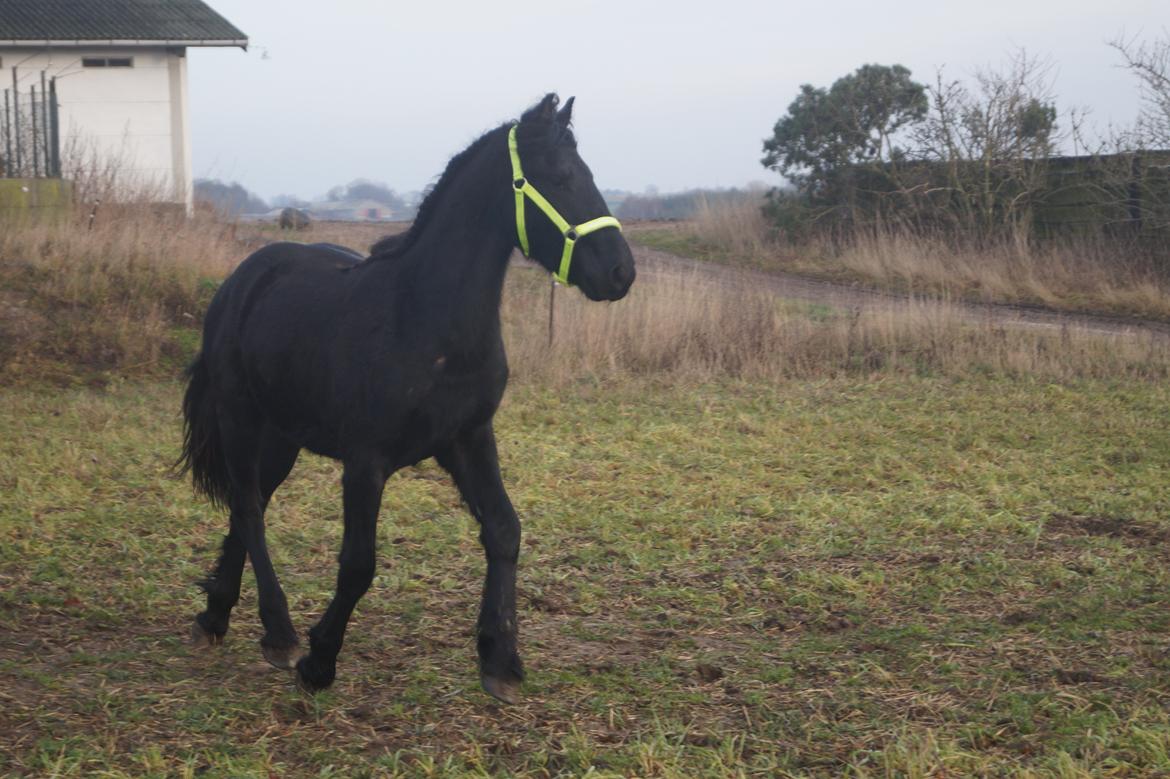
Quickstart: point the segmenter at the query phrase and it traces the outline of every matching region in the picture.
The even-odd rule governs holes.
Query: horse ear
[[[567,128],[571,122],[572,116],[572,111],[575,99],[575,96],[571,96],[565,103],[565,104],[557,114],[556,119],[557,123],[563,127]]]
[[[526,111],[521,118],[521,122],[530,121],[538,121],[551,122],[557,117],[557,107],[559,103],[559,96],[555,93],[548,93],[539,103]]]

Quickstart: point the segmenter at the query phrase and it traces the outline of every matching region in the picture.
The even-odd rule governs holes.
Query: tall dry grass
[[[1059,330],[1003,326],[991,320],[972,320],[968,309],[943,303],[897,302],[847,310],[785,302],[729,273],[726,278],[643,268],[629,297],[614,304],[591,303],[574,290],[558,290],[554,343],[547,343],[548,275],[523,263],[509,273],[502,316],[515,377],[525,382],[559,384],[587,378],[617,379],[645,377],[666,381],[703,381],[722,378],[771,379],[907,373],[966,374],[980,372],[1065,378],[1084,376],[1166,377],[1170,372],[1170,340],[1161,335],[1111,336],[1070,328]],[[102,211],[91,231],[84,211],[59,223],[8,225],[0,234],[0,383],[47,377],[68,380],[99,374],[174,375],[198,345],[201,316],[217,285],[266,236],[237,234],[235,227],[203,214],[191,219],[138,205]],[[371,238],[363,228],[349,235],[337,227],[331,239],[359,247]]]
[[[141,203],[103,206],[91,222],[92,207],[82,207],[61,220],[9,221],[0,226],[0,379],[17,380],[24,373],[63,375],[108,370],[131,372],[155,368],[169,356],[180,358],[190,339],[180,329],[197,324],[218,282],[242,259],[232,228],[203,213],[191,219],[175,209],[159,209]]]
[[[1150,260],[1128,256],[1123,249],[1097,238],[1044,244],[1010,243],[987,248],[956,248],[939,239],[893,234],[860,236],[839,252],[829,254],[845,269],[862,277],[902,289],[931,292],[987,302],[1031,303],[1058,309],[1085,310],[1147,318],[1170,319],[1170,277],[1160,272]]]
[[[853,375],[935,374],[961,376],[977,373],[1066,379],[1100,377],[1164,378],[1170,374],[1170,337],[1155,331],[1111,335],[1076,326],[1007,325],[989,317],[976,317],[962,305],[920,300],[893,301],[845,310],[781,301],[765,290],[730,281],[714,283],[708,275],[643,272],[626,300],[613,304],[591,303],[572,291],[558,290],[554,344],[547,345],[547,283],[540,272],[519,268],[513,274],[505,300],[504,319],[514,375],[524,380],[559,384],[587,377],[620,378],[634,375],[696,382],[728,377],[758,380],[825,378]]]
[[[287,230],[271,223],[240,223],[236,232],[237,238],[246,245],[257,247],[272,241],[292,240],[307,243],[332,243],[347,246],[365,254],[373,244],[385,236],[405,231],[411,224],[407,222],[391,222],[387,223],[371,222],[343,222],[318,220],[312,222],[308,228],[300,230]]]
[[[814,240],[796,247],[780,243],[758,204],[741,201],[700,208],[694,219],[680,228],[705,256],[721,259],[711,247],[720,247],[726,254],[722,259],[745,265],[792,271],[841,280],[859,281],[886,289],[987,302],[1039,305],[1055,309],[1170,320],[1170,267],[1122,242],[1088,236],[1041,242],[1020,239],[993,245],[956,246],[955,240],[893,230],[861,232],[845,241]]]
[[[693,238],[702,240],[713,247],[718,247],[755,261],[768,258],[775,250],[771,228],[762,208],[763,202],[743,199],[711,201],[704,197],[699,202],[694,218],[684,226]]]

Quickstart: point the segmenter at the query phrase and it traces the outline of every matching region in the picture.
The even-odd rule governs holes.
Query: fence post
[[[11,124],[9,97],[9,90],[4,89],[4,126],[5,142],[4,175],[7,177],[15,177],[15,171],[13,170]]]
[[[40,105],[41,109],[42,143],[42,157],[47,178],[54,175],[50,162],[50,137],[49,126],[48,93],[46,81],[46,74],[43,69],[41,72],[41,101]]]
[[[13,95],[13,128],[15,132],[16,166],[16,175],[19,176],[23,174],[23,158],[21,144],[21,136],[17,66],[12,67]]]
[[[30,107],[32,136],[33,166],[33,178],[40,178],[40,148],[38,127],[37,92],[35,84],[30,87]]]
[[[59,110],[56,83],[56,78],[52,77],[49,82],[50,94],[49,106],[51,122],[50,136],[52,167],[53,175],[59,178],[62,176],[60,153]]]

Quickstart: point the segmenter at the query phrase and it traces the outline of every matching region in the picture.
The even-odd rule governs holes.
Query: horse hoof
[[[309,655],[304,655],[295,665],[296,672],[295,674],[297,687],[307,694],[314,694],[330,687],[334,680],[334,671],[330,669],[323,671],[315,671]]]
[[[190,635],[190,641],[192,646],[199,649],[219,646],[223,644],[224,638],[224,634],[219,634],[206,630],[196,619],[192,624]]]
[[[263,656],[267,662],[276,668],[283,670],[290,670],[294,669],[301,654],[299,645],[294,645],[290,647],[270,647],[262,644],[261,648]]]
[[[502,702],[511,705],[518,703],[520,699],[520,685],[518,681],[504,679],[483,675],[481,679],[481,684],[485,692]]]

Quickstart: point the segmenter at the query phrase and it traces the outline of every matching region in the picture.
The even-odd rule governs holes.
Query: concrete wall
[[[193,203],[189,122],[187,102],[187,62],[184,49],[155,47],[82,47],[47,49],[0,49],[0,89],[12,89],[12,66],[17,66],[18,87],[24,94],[34,82],[39,90],[41,70],[57,78],[60,113],[62,163],[67,172],[70,161],[87,156],[117,168],[118,177],[127,189],[147,189],[161,200],[189,205]],[[133,67],[94,68],[82,66],[82,59],[90,57],[132,57]]]

